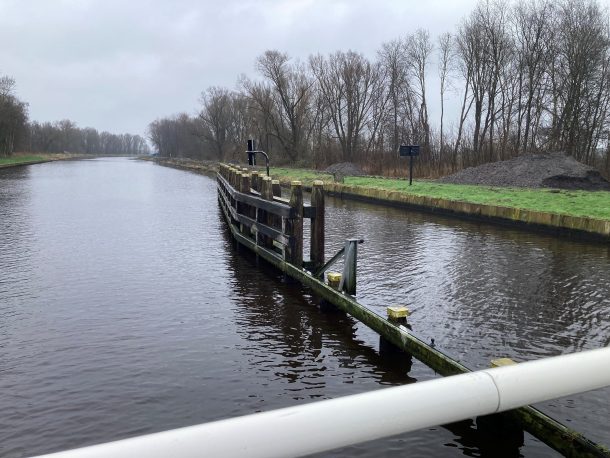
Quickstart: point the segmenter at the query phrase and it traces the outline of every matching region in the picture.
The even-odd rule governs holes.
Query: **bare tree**
[[[602,100],[603,90],[607,68],[605,64],[609,42],[607,21],[602,14],[598,4],[589,0],[564,0],[557,11],[557,21],[553,52],[555,58],[553,62],[551,111],[552,115],[551,138],[551,145],[566,150],[581,160],[588,160],[587,154],[598,142],[592,136],[595,131],[590,125],[591,108]]]
[[[16,144],[25,133],[25,129],[27,120],[27,104],[19,100],[14,94],[15,84],[15,79],[3,75],[0,79],[0,156],[10,156],[13,152]]]
[[[401,141],[400,134],[400,128],[401,108],[405,97],[411,97],[412,93],[409,84],[407,63],[408,59],[404,42],[401,38],[382,44],[381,48],[378,52],[378,56],[381,67],[385,74],[385,78],[388,84],[389,105],[388,114],[391,118],[391,151],[397,152]]]
[[[473,151],[475,155],[479,152],[481,126],[486,88],[486,83],[489,79],[489,67],[486,57],[484,29],[477,15],[473,13],[465,19],[458,29],[456,40],[456,47],[461,73],[466,85],[464,92],[464,99],[462,104],[460,124],[456,146],[456,153],[460,143],[467,112],[470,110],[470,105],[474,105]],[[471,99],[466,110],[466,97]]]
[[[419,113],[419,117],[420,125],[423,131],[423,144],[425,150],[429,150],[430,146],[430,128],[426,95],[426,68],[428,64],[430,56],[434,48],[428,31],[423,29],[418,29],[413,35],[409,36],[405,42],[409,65],[411,71],[417,84],[415,91],[420,102]]]
[[[536,133],[543,111],[543,105],[547,90],[546,77],[551,61],[551,49],[554,31],[552,22],[553,4],[547,0],[542,0],[537,2],[528,2],[522,1],[515,6],[512,16],[516,46],[516,63],[518,70],[517,76],[519,97],[517,115],[516,151],[522,153],[536,149]]]
[[[202,137],[212,145],[215,151],[216,159],[221,160],[224,158],[231,139],[231,134],[230,132],[233,120],[232,105],[232,94],[225,88],[213,86],[203,92],[200,101],[202,105],[202,109],[199,114],[199,118],[203,124],[200,132]]]
[[[440,134],[439,157],[439,163],[442,163],[444,158],[443,153],[445,145],[444,128],[444,123],[445,93],[447,89],[449,74],[452,67],[453,55],[453,38],[451,34],[447,32],[438,37],[438,72],[440,83],[440,102],[441,106],[440,121]]]
[[[271,97],[274,102],[274,109],[269,113],[273,117],[274,135],[280,143],[285,153],[292,161],[296,161],[305,155],[305,149],[309,134],[311,130],[310,107],[312,87],[314,83],[311,77],[307,74],[306,67],[299,63],[290,63],[290,59],[287,54],[274,50],[269,50],[257,59],[257,69],[271,84]]]
[[[323,97],[329,112],[334,131],[343,151],[343,159],[347,161],[354,161],[357,152],[366,150],[371,143],[365,141],[366,128],[373,136],[379,124],[379,119],[372,119],[372,109],[383,85],[383,81],[379,69],[360,54],[350,51],[332,54],[326,58],[320,55],[310,57],[310,65],[318,83],[318,87]]]

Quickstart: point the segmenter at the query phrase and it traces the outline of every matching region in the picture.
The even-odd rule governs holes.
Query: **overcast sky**
[[[0,73],[16,78],[18,96],[29,104],[30,119],[41,121],[52,121],[69,118],[82,127],[89,126],[116,133],[127,132],[145,135],[148,124],[156,118],[182,112],[195,113],[202,90],[215,84],[233,88],[240,73],[254,76],[254,59],[267,49],[277,49],[304,60],[312,53],[351,49],[373,57],[380,44],[421,27],[428,29],[433,37],[445,31],[454,31],[457,24],[476,4],[476,0],[217,0],[150,0],[0,0]]]

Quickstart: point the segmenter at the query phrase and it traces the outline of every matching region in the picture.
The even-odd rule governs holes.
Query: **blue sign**
[[[399,150],[399,156],[404,157],[408,157],[419,156],[419,150],[420,146],[418,145],[400,145]]]

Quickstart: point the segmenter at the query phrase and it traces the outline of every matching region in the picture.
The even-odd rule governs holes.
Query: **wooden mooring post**
[[[311,197],[311,205],[315,210],[315,217],[311,219],[311,238],[310,257],[314,270],[324,265],[325,253],[324,254],[325,240],[325,207],[323,183],[322,181],[317,180],[313,182]]]
[[[285,232],[289,238],[289,242],[285,250],[285,261],[297,267],[302,267],[303,263],[303,196],[302,183],[299,181],[293,181],[291,184],[291,195],[289,203],[291,210],[291,217],[284,219]]]
[[[237,191],[237,169],[222,165],[217,176],[220,206],[233,236],[236,241],[307,287],[319,298],[328,302],[367,326],[384,338],[388,343],[416,358],[442,376],[471,372],[468,368],[417,337],[399,320],[388,320],[360,304],[352,297],[328,285],[313,274],[303,268],[303,218],[308,217],[316,220],[318,210],[303,205],[303,190],[300,182],[294,182],[291,187],[291,198],[287,200],[273,196],[273,183],[263,179],[261,193],[252,193],[252,189],[242,189],[241,182]],[[509,411],[504,414],[517,423],[526,431],[565,456],[610,458],[610,451],[605,447],[593,442],[531,406],[526,406]],[[316,240],[312,230],[311,243],[321,244],[311,248],[311,253],[324,253],[322,236]],[[240,213],[242,206],[237,204],[245,204],[256,209],[255,219]],[[269,224],[270,219],[261,218],[261,215],[280,217],[283,223],[279,228]],[[320,201],[312,196],[312,204],[319,205]],[[260,242],[266,237],[272,245]],[[242,225],[250,231],[241,231]]]

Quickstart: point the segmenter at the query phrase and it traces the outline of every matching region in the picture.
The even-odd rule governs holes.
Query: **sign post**
[[[268,154],[261,150],[255,150],[254,141],[250,139],[247,140],[247,144],[248,164],[252,166],[256,165],[256,154],[261,154],[265,156],[266,162],[266,168],[267,176],[269,176],[269,159]]]
[[[413,185],[412,184],[413,159],[414,156],[419,156],[419,151],[420,145],[400,145],[399,150],[399,157],[410,157],[409,172],[409,186]]]

